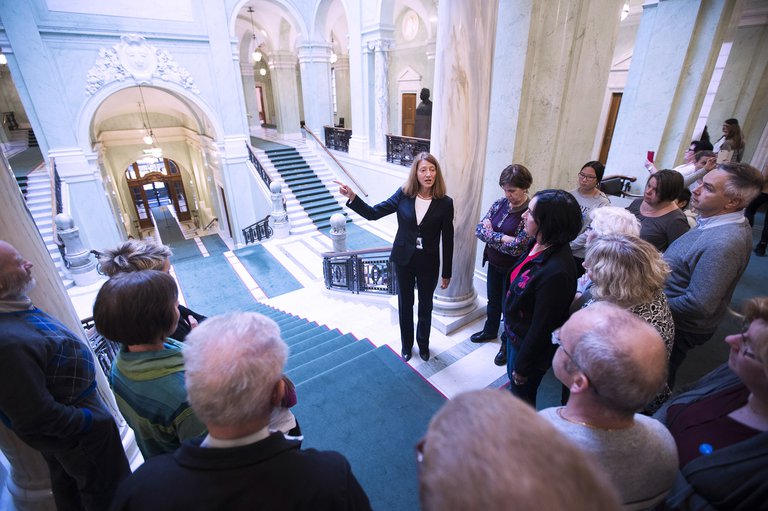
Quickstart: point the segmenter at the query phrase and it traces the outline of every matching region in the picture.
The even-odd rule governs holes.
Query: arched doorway
[[[150,214],[151,208],[172,204],[179,221],[190,221],[190,212],[179,166],[172,160],[165,158],[146,157],[132,163],[125,171],[126,180],[139,223],[140,228],[153,228],[152,218]]]

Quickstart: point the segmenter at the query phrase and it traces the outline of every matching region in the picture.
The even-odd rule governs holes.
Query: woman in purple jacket
[[[529,201],[528,190],[532,183],[532,176],[525,166],[517,164],[511,164],[502,171],[499,180],[499,184],[505,196],[495,201],[476,228],[476,237],[486,243],[483,255],[483,265],[487,260],[488,264],[486,281],[487,285],[487,318],[482,330],[471,335],[471,341],[477,343],[495,339],[498,334],[502,312],[502,303],[507,290],[507,276],[516,260],[528,249],[532,238],[528,236],[523,227],[522,217],[528,206]],[[501,357],[496,357],[495,364],[502,366],[506,363],[506,350]]]

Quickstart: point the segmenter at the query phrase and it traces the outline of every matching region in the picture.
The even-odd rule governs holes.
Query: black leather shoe
[[[424,361],[428,361],[430,358],[430,353],[428,348],[424,349],[420,348],[419,352],[420,358]]]
[[[756,247],[755,246],[754,252],[756,255],[761,256],[761,257],[766,255],[766,249],[768,244],[760,242]]]
[[[494,359],[494,364],[498,366],[505,366],[507,362],[507,359],[506,346],[502,346],[502,347],[497,354]]]
[[[412,356],[412,354],[411,350],[405,351],[407,350],[402,350],[401,353],[402,358],[403,358],[406,362],[410,360]]]
[[[470,338],[471,342],[478,343],[485,342],[491,340],[496,339],[497,336],[493,334],[487,333],[484,331],[473,333]]]

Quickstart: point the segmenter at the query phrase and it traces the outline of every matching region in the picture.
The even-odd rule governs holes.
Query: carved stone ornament
[[[121,42],[111,48],[101,48],[95,65],[89,71],[87,76],[86,95],[93,95],[106,84],[115,81],[122,81],[132,77],[138,84],[149,84],[155,78],[170,82],[176,83],[196,94],[201,94],[190,73],[185,69],[179,66],[168,52],[156,48],[148,43],[144,37],[137,34],[121,35]]]

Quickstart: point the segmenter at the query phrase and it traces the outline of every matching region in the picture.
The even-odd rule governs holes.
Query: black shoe
[[[410,350],[402,350],[401,353],[402,358],[407,362],[411,359],[412,355],[412,351]]]
[[[507,362],[507,358],[506,347],[504,344],[501,348],[495,357],[494,360],[494,364],[498,366],[505,366]]]
[[[761,256],[765,256],[766,254],[766,249],[768,245],[768,243],[765,243],[761,242],[755,247],[754,252],[756,255]]]
[[[491,340],[496,339],[497,335],[489,333],[486,333],[484,330],[479,332],[472,334],[470,338],[471,342],[478,343],[485,342]]]
[[[430,353],[428,348],[423,349],[419,348],[419,354],[421,359],[426,362],[430,359]]]

